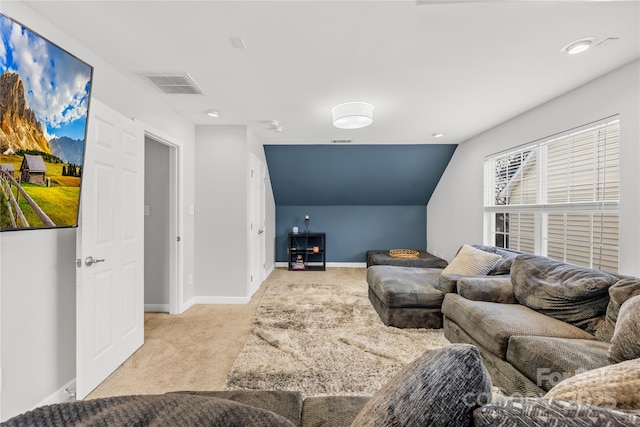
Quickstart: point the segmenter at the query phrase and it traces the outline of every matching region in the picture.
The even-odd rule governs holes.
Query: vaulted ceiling
[[[313,206],[318,205],[366,205],[370,206],[383,205],[426,205],[457,146],[450,144],[422,145],[269,145],[264,147],[276,204],[283,205]]]

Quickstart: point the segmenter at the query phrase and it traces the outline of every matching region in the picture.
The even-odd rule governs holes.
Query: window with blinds
[[[619,156],[620,134],[619,120],[612,118],[489,157],[485,159],[484,199],[487,234],[492,245],[545,255],[564,262],[616,272],[618,267],[619,201]]]

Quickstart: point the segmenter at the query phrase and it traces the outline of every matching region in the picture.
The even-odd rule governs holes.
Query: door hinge
[[[181,241],[181,237],[179,236],[178,235],[176,239],[178,243],[179,242]]]

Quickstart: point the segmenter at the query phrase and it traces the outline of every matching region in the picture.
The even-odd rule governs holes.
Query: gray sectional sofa
[[[385,325],[401,328],[442,328],[442,315],[441,308],[445,294],[457,291],[458,280],[468,276],[447,272],[446,266],[426,268],[398,263],[391,265],[372,264],[367,270],[368,293],[370,301]],[[492,254],[499,255],[498,259],[485,275],[489,277],[508,275],[513,259],[522,252],[482,245],[470,245],[474,248]]]
[[[640,280],[562,263],[534,255],[509,253],[493,258],[490,274],[498,266],[511,274],[445,277],[427,284],[441,293],[445,336],[455,344],[426,352],[404,368],[372,396],[305,396],[295,391],[188,391],[154,395],[124,396],[65,403],[36,408],[2,423],[3,427],[25,426],[120,425],[155,426],[175,425],[344,427],[413,426],[487,427],[492,426],[639,426],[640,420]],[[414,282],[420,278],[420,268],[414,268]],[[494,386],[498,386],[508,396],[497,395]],[[500,250],[484,247],[492,254]],[[399,269],[406,267],[378,266]]]
[[[458,292],[445,295],[442,307],[445,336],[452,342],[473,344],[480,350],[486,367],[491,374],[494,383],[509,394],[542,396],[562,380],[578,373],[611,365],[622,360],[612,358],[612,337],[617,325],[617,316],[622,304],[635,295],[640,295],[640,279],[625,277],[597,270],[566,264],[537,255],[520,255],[513,260],[510,278],[463,278],[458,283]],[[632,347],[640,348],[640,339],[637,334],[630,342]],[[634,332],[621,330],[620,336]]]
[[[640,418],[631,413],[621,412],[617,406],[603,407],[560,398],[509,398],[493,396],[491,379],[476,347],[466,344],[455,344],[439,349],[428,351],[405,367],[377,392],[371,397],[347,396],[325,396],[304,398],[297,392],[283,391],[179,392],[160,395],[123,396],[65,403],[41,407],[8,420],[3,427],[36,426],[204,426],[208,425],[245,427],[249,426],[360,427],[401,426],[405,427],[432,426],[463,427],[516,426],[635,426],[640,424]],[[626,395],[621,394],[619,400],[627,402]]]

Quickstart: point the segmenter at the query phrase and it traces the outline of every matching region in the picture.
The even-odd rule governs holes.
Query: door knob
[[[85,260],[85,265],[88,267],[92,266],[94,264],[106,261],[103,259],[95,259],[91,256],[87,256]]]

